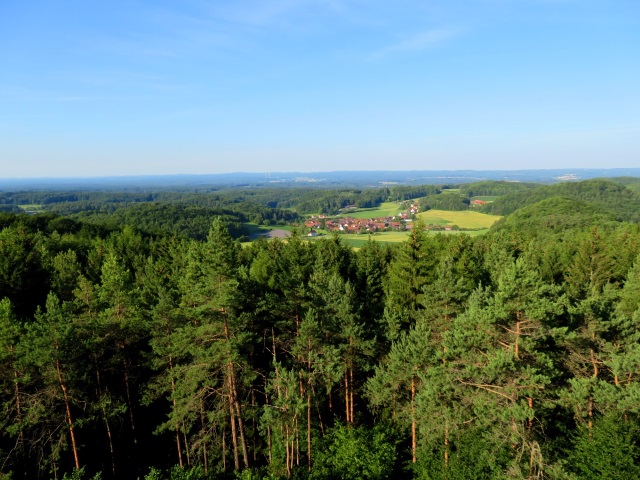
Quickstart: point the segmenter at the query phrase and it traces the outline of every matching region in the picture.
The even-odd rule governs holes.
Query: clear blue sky
[[[353,170],[577,168],[582,167],[640,167],[640,0],[20,0],[0,0],[0,177],[81,176],[148,174]]]

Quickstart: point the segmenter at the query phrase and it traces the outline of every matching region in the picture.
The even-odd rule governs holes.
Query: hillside
[[[490,180],[486,181],[478,182],[460,185],[460,193],[468,197],[487,196],[498,196],[527,191],[538,187],[541,185],[536,183],[505,181]]]
[[[636,177],[630,177],[627,176],[623,177],[613,177],[608,180],[621,184],[625,186],[630,190],[636,192],[640,192],[640,178]]]
[[[524,206],[495,223],[491,229],[490,233],[501,232],[519,232],[533,235],[537,232],[554,232],[576,228],[582,228],[593,225],[601,225],[616,222],[615,216],[600,206],[570,197],[554,196],[530,205]]]
[[[565,183],[548,186],[542,186],[528,191],[509,194],[501,197],[483,207],[483,212],[498,215],[508,215],[523,207],[529,206],[553,197],[564,197],[580,201],[592,206],[598,211],[612,216],[615,220],[636,223],[640,221],[640,196],[619,183],[603,180],[589,180],[583,182]]]

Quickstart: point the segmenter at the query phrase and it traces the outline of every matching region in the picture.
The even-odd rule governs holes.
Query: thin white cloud
[[[439,28],[421,32],[398,42],[387,46],[376,51],[371,55],[371,59],[376,60],[382,59],[399,54],[422,51],[440,46],[452,39],[460,36],[464,32],[460,29],[450,28]]]
[[[202,10],[220,19],[239,25],[262,28],[288,24],[295,17],[301,14],[328,12],[337,15],[345,14],[349,2],[345,0],[247,0],[225,3],[219,5],[195,0]]]

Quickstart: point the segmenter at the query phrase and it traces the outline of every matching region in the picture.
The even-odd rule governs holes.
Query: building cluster
[[[325,215],[313,216],[305,222],[305,226],[311,229],[308,236],[316,236],[315,229],[325,229],[332,232],[349,233],[373,233],[385,231],[403,231],[410,230],[413,216],[419,212],[419,208],[418,204],[411,203],[405,211],[393,216],[380,217],[368,219],[361,219],[350,217],[327,218]]]

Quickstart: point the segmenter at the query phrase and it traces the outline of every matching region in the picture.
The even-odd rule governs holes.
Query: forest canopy
[[[404,242],[386,247],[371,240],[355,251],[337,236],[310,242],[295,232],[288,240],[259,240],[242,247],[231,235],[255,210],[285,222],[291,210],[261,204],[242,210],[191,193],[189,203],[154,200],[94,209],[72,213],[0,214],[0,479],[72,478],[133,479],[278,478],[349,479],[640,478],[640,432],[638,428],[640,293],[640,228],[631,211],[637,197],[619,184],[598,181],[531,188],[496,199],[497,208],[508,208],[501,200],[517,194],[521,205],[483,236],[428,234],[417,221]],[[458,198],[464,194],[415,189],[394,194]],[[380,190],[386,201],[393,190]],[[237,191],[238,206],[247,198]]]

